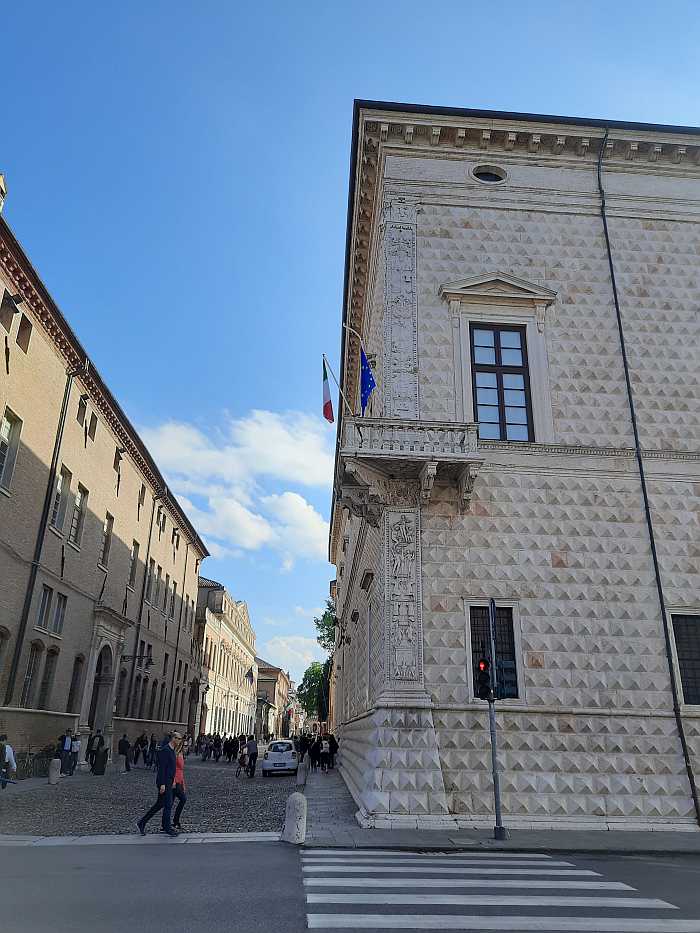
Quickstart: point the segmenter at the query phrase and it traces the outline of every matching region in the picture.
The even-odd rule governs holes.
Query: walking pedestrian
[[[301,737],[299,741],[299,757],[301,762],[303,762],[304,758],[307,753],[309,749],[309,741],[308,736],[304,733]]]
[[[4,790],[8,781],[13,780],[13,775],[16,774],[17,766],[14,751],[8,740],[7,734],[4,733],[0,735],[0,788]]]
[[[330,755],[330,743],[327,735],[324,735],[321,741],[320,754],[321,773],[327,773],[329,765]]]
[[[144,758],[146,766],[150,768],[155,768],[158,745],[155,734],[151,734],[150,741],[148,745],[147,752]]]
[[[79,734],[76,733],[72,738],[71,745],[69,771],[69,775],[73,776],[77,764],[81,748],[81,740]]]
[[[90,738],[89,743],[88,758],[90,765],[90,772],[94,774],[95,772],[95,764],[97,753],[104,745],[104,738],[102,734],[102,730],[98,729],[94,735]]]
[[[257,743],[253,735],[249,735],[246,746],[248,760],[247,773],[249,778],[254,778],[255,774],[257,758],[258,758],[258,748]]]
[[[173,784],[176,772],[176,758],[175,747],[181,738],[180,732],[173,732],[170,736],[165,738],[157,752],[157,761],[156,784],[158,791],[158,796],[155,803],[137,823],[138,830],[142,836],[146,836],[146,825],[157,812],[163,810],[161,831],[172,837],[178,836],[177,831],[171,826],[171,815],[173,796]]]
[[[232,735],[230,741],[230,760],[236,761],[238,756],[240,745],[239,739],[236,736]]]
[[[143,755],[144,767],[146,763],[146,754],[148,742],[145,733],[142,733],[137,739],[134,745],[133,761],[135,768],[138,764],[140,755]]]
[[[125,773],[130,771],[130,753],[131,745],[125,733],[123,735],[118,744],[118,753],[121,759],[121,765],[120,772]]]
[[[309,752],[311,769],[314,771],[318,770],[320,764],[321,750],[321,739],[318,735],[311,745]]]
[[[66,729],[65,733],[59,737],[58,747],[59,755],[61,762],[60,774],[64,776],[70,774],[70,761],[72,741],[72,736],[71,729]]]
[[[184,772],[185,759],[184,750],[184,742],[181,741],[176,748],[176,769],[175,773],[173,795],[178,800],[174,815],[173,824],[173,828],[178,831],[182,831],[180,820],[181,815],[187,800]]]
[[[328,735],[329,745],[329,768],[332,769],[335,767],[335,756],[337,755],[339,748],[339,744],[333,733]]]

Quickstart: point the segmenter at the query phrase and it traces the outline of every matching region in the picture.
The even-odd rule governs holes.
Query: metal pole
[[[508,833],[502,822],[500,783],[497,754],[497,739],[495,705],[497,686],[496,657],[496,608],[495,601],[491,598],[489,605],[490,653],[490,666],[491,694],[488,703],[491,752],[495,813],[494,840],[503,840],[508,838]]]

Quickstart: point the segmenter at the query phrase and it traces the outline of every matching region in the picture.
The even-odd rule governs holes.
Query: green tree
[[[324,666],[320,662],[314,661],[310,665],[305,672],[302,680],[297,690],[298,699],[306,713],[311,718],[318,716],[319,704],[323,690],[323,684]]]
[[[321,616],[314,618],[314,622],[317,632],[317,640],[320,646],[328,653],[332,653],[335,645],[335,629],[337,622],[335,611],[335,606],[333,600],[327,599],[326,604],[326,608]]]

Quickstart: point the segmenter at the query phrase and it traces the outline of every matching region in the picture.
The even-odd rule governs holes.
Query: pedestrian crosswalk
[[[609,880],[590,868],[581,868],[570,859],[555,858],[541,853],[512,853],[505,851],[451,852],[426,854],[387,850],[308,849],[302,852],[302,868],[308,928],[323,930],[459,930],[479,933],[506,931],[520,933],[700,933],[700,920],[673,919],[677,906],[658,897],[642,896],[634,887],[616,880]]]

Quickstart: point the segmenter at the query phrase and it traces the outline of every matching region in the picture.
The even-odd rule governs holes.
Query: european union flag
[[[376,387],[376,383],[368,360],[363,348],[361,348],[361,405],[363,418],[371,395],[373,391]]]

